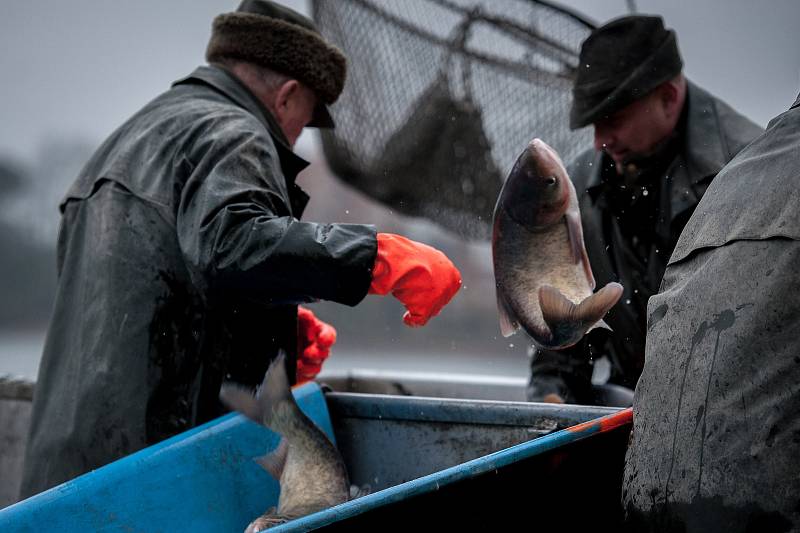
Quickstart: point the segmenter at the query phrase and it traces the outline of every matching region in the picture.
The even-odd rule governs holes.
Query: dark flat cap
[[[681,72],[683,64],[678,48],[674,30],[665,29],[661,16],[636,15],[616,19],[596,29],[582,44],[578,71],[573,90],[573,99],[570,117],[570,126],[573,130],[586,126],[614,113],[632,102],[645,96],[662,83],[675,77]]]
[[[338,48],[325,40],[311,20],[298,12],[269,0],[243,0],[235,12],[222,14],[214,18],[211,37],[206,52],[207,61],[212,62],[228,59],[239,60],[257,64],[301,81],[316,93],[319,102],[309,125],[317,127],[333,127],[333,121],[325,105],[335,103],[343,89],[346,76],[346,58]]]

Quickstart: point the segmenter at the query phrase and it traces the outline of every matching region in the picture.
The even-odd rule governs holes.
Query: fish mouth
[[[542,140],[538,138],[534,138],[528,145],[529,153],[537,163],[541,170],[546,171],[542,173],[548,174],[555,171],[559,165],[564,166],[555,150]]]

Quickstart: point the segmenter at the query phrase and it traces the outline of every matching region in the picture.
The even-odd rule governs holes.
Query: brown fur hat
[[[267,0],[244,0],[236,12],[222,14],[214,18],[211,37],[206,52],[207,62],[231,59],[254,63],[299,80],[312,89],[324,104],[331,104],[337,100],[343,89],[346,76],[346,58],[338,48],[326,41],[308,18],[288,8]]]

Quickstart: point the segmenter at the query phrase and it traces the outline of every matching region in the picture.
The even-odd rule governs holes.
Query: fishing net
[[[580,45],[594,26],[580,16],[550,3],[528,0],[399,0],[312,0],[312,12],[320,31],[348,55],[348,77],[343,93],[331,110],[337,128],[321,131],[324,154],[335,176],[372,198],[406,215],[424,217],[468,239],[486,239],[490,233],[492,212],[503,181],[519,153],[531,138],[539,137],[555,148],[566,162],[590,144],[589,131],[571,132],[567,126],[572,86]]]

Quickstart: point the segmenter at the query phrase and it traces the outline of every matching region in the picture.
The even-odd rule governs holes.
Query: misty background
[[[0,372],[35,378],[56,287],[55,248],[59,222],[58,203],[84,163],[103,139],[139,108],[202,63],[214,15],[236,9],[237,0],[142,0],[132,3],[91,0],[41,0],[37,2],[1,2],[0,9],[0,276]],[[339,337],[325,370],[345,369],[351,366],[521,376],[528,374],[523,333],[504,340],[498,330],[489,244],[468,243],[425,221],[400,216],[362,196],[330,175],[321,153],[316,131],[308,129],[298,141],[297,152],[313,163],[297,181],[312,196],[304,220],[377,224],[379,231],[400,233],[442,249],[463,272],[464,288],[444,311],[424,328],[410,329],[402,324],[403,307],[392,298],[369,296],[356,308],[321,302],[310,307],[322,318],[335,326]],[[641,13],[662,14],[667,26],[676,30],[688,77],[761,125],[790,106],[800,89],[800,48],[796,35],[800,4],[797,0],[748,1],[744,0],[566,0],[559,3],[599,23],[626,14],[632,5]],[[311,6],[302,0],[283,2],[309,15]]]

